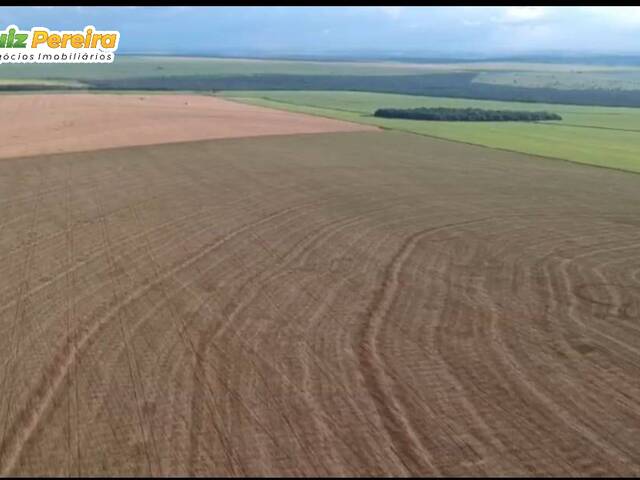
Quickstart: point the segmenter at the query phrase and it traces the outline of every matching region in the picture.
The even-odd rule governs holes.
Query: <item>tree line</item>
[[[419,120],[444,121],[523,121],[527,122],[557,120],[562,120],[562,117],[558,114],[545,111],[524,111],[502,110],[493,110],[474,108],[453,108],[441,107],[431,108],[422,107],[418,108],[403,109],[391,108],[382,108],[375,111],[374,116],[385,118],[410,119]]]

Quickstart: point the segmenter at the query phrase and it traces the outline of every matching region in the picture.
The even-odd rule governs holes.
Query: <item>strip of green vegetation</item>
[[[0,79],[0,86],[19,85],[41,85],[46,86],[57,85],[76,86],[80,86],[84,85],[80,82],[69,80],[54,80],[32,79],[25,79],[13,78],[11,79]]]
[[[474,144],[612,168],[640,172],[640,109],[537,104],[536,108],[553,110],[563,117],[563,122],[527,123],[489,122],[417,122],[409,120],[380,118],[373,116],[373,112],[381,106],[399,108],[434,107],[508,109],[530,108],[532,104],[412,96],[353,92],[267,92],[263,91],[243,92],[222,92],[221,95],[247,103],[335,118]]]
[[[0,91],[40,90],[45,89],[71,89],[86,88],[86,85],[81,82],[70,80],[57,80],[35,79],[26,79],[12,78],[10,79],[0,79]]]
[[[523,121],[527,122],[544,121],[559,121],[563,119],[560,116],[554,113],[543,111],[496,110],[473,108],[458,108],[436,107],[431,108],[423,107],[404,109],[392,108],[382,108],[375,111],[374,116],[384,118],[393,118],[415,120],[442,121],[472,121],[476,122],[497,121]]]

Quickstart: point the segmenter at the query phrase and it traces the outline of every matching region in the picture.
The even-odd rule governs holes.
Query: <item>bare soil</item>
[[[26,94],[22,95],[0,95],[0,110],[2,114],[2,141],[0,145],[0,158],[67,152],[83,151],[137,145],[146,145],[210,139],[290,134],[372,130],[376,128],[342,121],[242,104],[209,96],[180,94],[154,95],[110,94]]]
[[[640,176],[391,132],[360,132],[218,140],[10,159],[0,161],[0,475],[479,475],[640,476]]]

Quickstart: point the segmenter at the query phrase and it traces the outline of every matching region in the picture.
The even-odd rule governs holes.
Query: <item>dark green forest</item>
[[[382,108],[375,111],[374,116],[378,117],[389,118],[440,121],[521,121],[530,122],[537,121],[562,120],[561,116],[557,114],[544,111],[523,111],[501,110],[490,110],[475,108],[443,108],[445,107],[431,108],[422,107],[410,109]]]
[[[472,81],[477,73],[466,72],[417,75],[311,75],[269,74],[222,76],[194,76],[112,79],[80,79],[92,89],[112,90],[188,90],[195,91],[248,90],[312,90],[355,91],[417,95],[444,97],[543,103],[551,103],[584,105],[640,107],[640,90],[613,90],[597,89],[565,90],[549,88],[532,88],[513,86],[486,84]]]
[[[640,90],[534,88],[473,82],[476,72],[449,72],[414,75],[313,75],[291,74],[252,74],[221,76],[213,75],[159,76],[136,78],[121,78],[111,79],[77,78],[89,90],[139,90],[192,91],[207,92],[243,90],[297,90],[351,91],[459,98],[536,103],[551,103],[580,105],[640,107]],[[63,86],[38,86],[13,84],[0,86],[0,91],[68,89],[78,90],[82,88]],[[58,80],[52,77],[45,80]]]

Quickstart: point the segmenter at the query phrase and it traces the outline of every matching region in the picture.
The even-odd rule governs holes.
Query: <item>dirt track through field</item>
[[[0,162],[0,475],[640,475],[640,176],[391,132],[355,132],[219,140],[7,159]]]
[[[145,95],[126,94],[46,94],[0,95],[0,109],[3,115],[0,158],[67,152],[76,152],[127,146],[160,144],[198,140],[273,135],[349,131],[371,131],[374,127],[336,120],[242,104],[210,96],[179,94]]]

